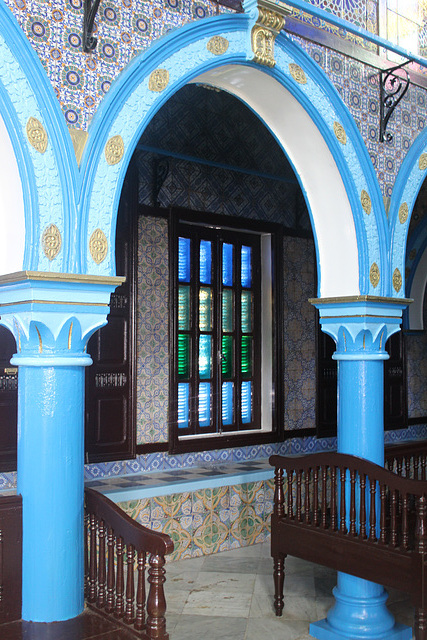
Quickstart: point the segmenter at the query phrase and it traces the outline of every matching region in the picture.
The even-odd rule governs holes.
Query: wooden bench
[[[284,560],[288,554],[355,576],[406,592],[411,596],[415,609],[415,640],[427,640],[427,572],[426,568],[427,548],[427,481],[406,478],[365,460],[349,455],[334,453],[320,453],[303,456],[284,457],[276,455],[270,458],[270,464],[275,467],[275,487],[274,510],[271,521],[271,552],[274,562],[275,595],[274,602],[276,615],[280,616],[283,610]]]

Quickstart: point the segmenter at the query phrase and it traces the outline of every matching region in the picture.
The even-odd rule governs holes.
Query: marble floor
[[[167,627],[171,640],[261,640],[307,640],[311,638],[308,632],[310,622],[323,618],[333,602],[331,592],[336,583],[336,573],[330,570],[292,557],[286,559],[285,604],[283,616],[277,619],[272,608],[273,595],[272,562],[270,555],[269,542],[201,558],[178,561],[167,565],[167,580],[165,585],[167,605]],[[413,626],[413,609],[406,595],[396,590],[389,593],[389,607],[397,621]]]

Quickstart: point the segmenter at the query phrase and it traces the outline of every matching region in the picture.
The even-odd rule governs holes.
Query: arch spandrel
[[[388,295],[390,287],[387,264],[388,235],[382,198],[366,148],[354,122],[335,90],[322,72],[298,46],[282,35],[276,40],[276,64],[273,69],[248,62],[247,39],[248,19],[244,14],[208,19],[181,29],[154,44],[152,49],[137,57],[115,82],[93,121],[82,165],[86,178],[83,194],[81,250],[83,272],[109,276],[114,273],[114,244],[115,222],[120,191],[128,165],[136,144],[148,122],[167,99],[186,83],[209,76],[211,84],[214,71],[228,67],[239,70],[225,88],[244,101],[257,113],[283,146],[296,170],[311,213],[319,264],[320,296],[334,296],[359,294]],[[90,240],[99,230],[104,235],[107,249],[104,260],[96,262],[91,254]],[[283,104],[302,122],[299,137],[292,139],[281,121],[285,116]],[[117,162],[109,162],[106,153],[107,143],[120,135],[123,152]],[[212,53],[206,44],[215,35],[228,43],[223,53]],[[261,83],[273,97],[269,109],[260,103]],[[307,79],[304,85],[294,79],[295,67],[302,68]],[[363,207],[363,193],[367,193],[372,204],[368,215]],[[310,129],[311,148],[314,143],[317,151],[313,154],[305,136],[305,129]],[[370,278],[374,264],[380,276],[376,279]]]
[[[3,122],[2,137],[2,150],[16,169],[14,179],[19,175],[20,187],[15,190],[15,196],[9,204],[12,209],[3,213],[2,235],[5,243],[16,249],[15,259],[0,269],[3,273],[18,269],[61,272],[72,271],[70,246],[74,246],[75,242],[70,236],[70,232],[75,226],[76,213],[75,196],[77,181],[77,167],[69,134],[52,87],[40,61],[8,8],[1,2],[0,7],[0,19],[2,26],[0,37],[0,116]],[[52,249],[53,240],[47,231],[57,228],[61,241]],[[22,248],[22,232],[24,228],[25,234],[24,248]],[[10,211],[16,212],[12,217]]]
[[[415,261],[409,259],[407,252],[407,244],[409,228],[412,214],[418,194],[427,176],[427,131],[425,130],[419,134],[402,163],[394,187],[390,204],[389,220],[391,233],[390,271],[399,270],[402,276],[402,285],[400,291],[394,294],[400,297],[415,297],[409,311],[410,328],[418,329],[422,327],[422,311],[426,277],[423,271],[426,264],[425,249],[418,251],[425,239],[425,226],[422,237],[417,238],[417,246],[418,256]],[[405,281],[409,266],[410,272],[410,278],[407,284]]]

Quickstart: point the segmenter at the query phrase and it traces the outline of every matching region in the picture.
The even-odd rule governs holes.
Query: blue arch
[[[0,72],[0,108],[2,117],[13,145],[20,173],[24,197],[25,221],[25,249],[22,269],[33,270],[72,271],[72,254],[75,245],[76,223],[76,210],[75,199],[78,183],[78,169],[70,136],[56,96],[41,62],[22,31],[13,15],[4,3],[0,3],[0,21],[2,28],[0,39],[0,63],[3,67],[3,73]],[[41,248],[41,235],[45,226],[52,223],[58,225],[62,238],[62,246],[58,257],[49,263]],[[40,154],[30,146],[25,134],[25,126],[29,117],[36,117],[42,124],[48,136],[48,146],[44,155]],[[6,69],[14,74],[8,78]]]
[[[405,277],[406,247],[409,228],[411,217],[417,196],[427,175],[427,162],[425,168],[420,163],[421,156],[427,152],[427,129],[419,134],[403,161],[396,179],[390,203],[389,220],[391,234],[390,263],[391,273],[396,267],[400,270],[403,279]],[[408,212],[406,220],[402,223],[399,211],[406,204]],[[405,293],[405,285],[398,294],[403,297]]]
[[[232,64],[255,66],[275,79],[293,95],[310,116],[328,145],[341,175],[350,204],[355,227],[358,248],[359,288],[361,294],[390,295],[390,281],[388,263],[388,249],[389,235],[381,194],[367,149],[352,117],[333,86],[316,64],[283,33],[276,40],[277,55],[281,51],[302,66],[310,80],[310,89],[323,104],[311,99],[306,86],[298,86],[279,63],[271,70],[254,65],[247,47],[247,33],[250,23],[247,15],[224,15],[188,25],[158,41],[148,50],[139,56],[118,76],[96,114],[89,131],[89,139],[82,162],[83,173],[80,248],[79,260],[83,272],[93,272],[107,275],[114,274],[114,244],[115,220],[121,188],[131,155],[147,123],[172,94],[193,78],[211,69]],[[100,227],[105,231],[109,245],[108,258],[100,265],[91,264],[87,241],[94,229]],[[148,77],[153,70],[167,64],[171,72],[171,82],[161,94],[149,96],[146,86]],[[122,133],[125,145],[123,159],[113,167],[108,167],[102,155],[107,139]],[[230,43],[229,51],[221,56],[208,56],[203,48],[212,35],[226,36]],[[345,148],[332,133],[334,119],[344,126],[347,136]],[[378,288],[374,289],[369,280],[369,268],[374,261],[378,264],[381,276]],[[370,194],[372,211],[369,216],[363,211],[360,198],[362,188]],[[187,60],[176,60],[178,54],[185,49]],[[194,56],[190,64],[187,59],[191,52]]]

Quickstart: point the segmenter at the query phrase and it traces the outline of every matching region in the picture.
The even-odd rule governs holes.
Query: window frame
[[[283,347],[282,324],[280,320],[280,311],[283,307],[282,302],[283,278],[280,268],[278,257],[283,246],[283,230],[281,225],[274,223],[265,223],[260,221],[194,211],[182,208],[172,208],[169,215],[170,313],[170,377],[169,400],[169,453],[173,454],[193,451],[208,450],[278,441],[283,439],[284,428],[283,421]],[[216,433],[206,433],[187,436],[183,434],[178,426],[178,283],[178,240],[180,235],[180,225],[200,226],[203,230],[210,227],[223,233],[224,238],[231,237],[237,230],[243,235],[258,234],[261,238],[262,234],[269,234],[271,242],[272,332],[272,357],[271,370],[272,386],[271,429],[262,429],[262,425],[239,431]],[[259,406],[263,401],[260,396]]]

